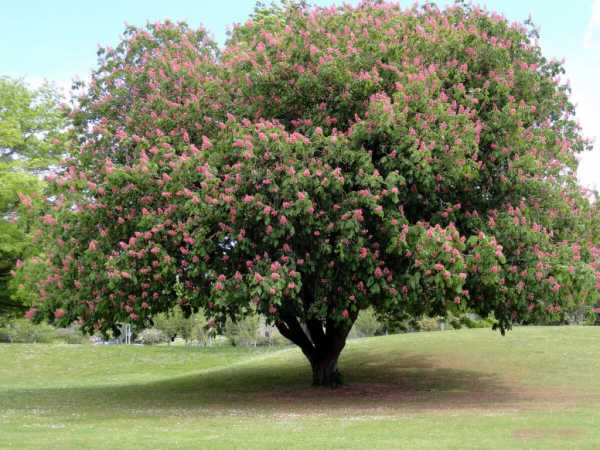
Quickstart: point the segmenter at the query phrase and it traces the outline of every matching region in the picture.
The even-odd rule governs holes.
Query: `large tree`
[[[64,154],[65,128],[65,117],[59,105],[60,97],[55,87],[47,84],[35,89],[30,87],[21,80],[0,77],[0,314],[13,313],[23,310],[23,305],[12,297],[9,286],[10,274],[18,259],[30,253],[28,234],[28,225],[23,216],[18,214],[19,194],[28,205],[32,197],[40,196],[43,189],[43,183],[40,178],[42,172],[57,164],[61,154]]]
[[[442,10],[432,6],[403,10],[396,4],[366,2],[357,7],[308,8],[297,4],[257,9],[251,19],[235,29],[221,54],[203,31],[168,22],[127,29],[118,47],[100,50],[99,64],[73,116],[82,142],[67,171],[56,177],[52,211],[42,218],[47,254],[39,263],[40,299],[28,315],[63,326],[78,320],[87,331],[115,329],[119,321],[145,327],[156,314],[180,305],[186,312],[204,308],[214,325],[249,314],[262,313],[290,340],[298,345],[311,363],[315,385],[339,383],[337,361],[359,310],[372,306],[380,315],[398,318],[471,311],[493,316],[502,333],[515,322],[562,312],[566,307],[597,300],[599,250],[592,229],[593,205],[576,183],[576,154],[589,147],[576,124],[559,63],[543,57],[532,30],[475,7],[455,6]]]

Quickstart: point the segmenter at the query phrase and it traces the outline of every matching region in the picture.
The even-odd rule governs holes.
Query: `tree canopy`
[[[289,339],[300,346],[312,365],[315,384],[338,383],[337,359],[359,310],[372,306],[381,316],[404,317],[475,311],[484,316],[493,315],[502,333],[515,322],[556,313],[579,303],[598,300],[600,249],[591,224],[597,222],[593,204],[576,182],[576,154],[590,147],[577,126],[561,64],[542,56],[534,30],[473,6],[454,5],[443,10],[431,5],[407,9],[383,2],[365,2],[358,6],[319,8],[293,4],[257,9],[249,21],[236,27],[221,52],[203,30],[169,22],[127,28],[118,47],[99,50],[99,62],[73,116],[81,144],[66,170],[53,179],[52,209],[41,219],[46,251],[34,276],[20,272],[22,283],[40,283],[40,299],[27,314],[63,326],[78,320],[88,332],[114,330],[118,321],[146,327],[154,315],[180,305],[185,312],[205,308],[210,324],[219,327],[227,318],[262,313]]]

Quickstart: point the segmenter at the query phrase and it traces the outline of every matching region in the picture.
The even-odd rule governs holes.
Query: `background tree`
[[[26,232],[22,226],[24,224],[19,219],[16,212],[19,192],[35,195],[41,192],[41,183],[36,177],[23,172],[7,170],[7,165],[0,162],[0,315],[12,312],[24,311],[23,306],[12,298],[9,284],[11,277],[11,272],[15,267],[17,260],[22,257],[26,249],[28,241]]]
[[[12,291],[9,287],[10,271],[14,269],[16,261],[24,256],[30,243],[27,236],[29,226],[17,212],[20,194],[25,204],[30,205],[36,197],[42,193],[43,184],[39,176],[42,172],[57,164],[61,154],[64,154],[65,124],[64,114],[59,106],[60,97],[56,89],[49,85],[44,85],[37,89],[30,89],[23,81],[0,77],[0,314],[21,310],[23,306],[11,297]]]
[[[398,5],[366,2],[357,7],[308,8],[295,4],[258,9],[249,21],[236,28],[221,55],[203,31],[172,23],[150,25],[147,29],[128,28],[118,48],[100,50],[99,64],[74,116],[81,141],[80,152],[55,182],[55,205],[40,224],[47,241],[42,275],[22,282],[39,285],[41,301],[28,312],[30,317],[63,325],[79,320],[87,331],[108,331],[124,320],[142,328],[156,315],[178,305],[188,313],[204,307],[211,325],[260,312],[304,352],[312,367],[314,384],[338,384],[337,360],[360,310],[372,306],[379,315],[398,318],[458,314],[471,310],[485,317],[492,313],[502,333],[515,322],[561,312],[564,307],[597,300],[599,247],[590,224],[595,219],[592,204],[576,183],[576,153],[590,147],[577,128],[567,86],[560,83],[561,64],[545,59],[529,29],[475,7],[455,6],[442,10],[430,5],[403,11]]]

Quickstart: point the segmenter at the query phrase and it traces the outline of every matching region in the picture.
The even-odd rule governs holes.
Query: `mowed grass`
[[[409,334],[349,341],[340,363],[347,385],[337,390],[310,387],[310,369],[298,350],[216,348],[44,345],[0,345],[0,449],[301,449],[305,448],[376,449],[525,449],[600,448],[600,327],[529,327],[512,330],[506,337],[486,329]]]

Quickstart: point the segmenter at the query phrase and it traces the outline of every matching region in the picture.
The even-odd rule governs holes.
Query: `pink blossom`
[[[353,216],[357,221],[361,222],[364,220],[363,213],[362,209],[357,209],[353,211]]]
[[[31,307],[25,314],[25,316],[28,320],[32,320],[33,318],[37,313],[37,309],[35,307]]]
[[[22,193],[18,193],[18,196],[20,201],[25,207],[30,208],[31,208],[33,204],[31,198],[28,196]]]
[[[212,148],[213,146],[213,145],[209,139],[208,137],[203,135],[202,138],[202,142],[201,149],[204,150],[208,150]]]
[[[52,216],[49,214],[47,214],[42,217],[43,224],[44,223],[52,226],[57,224],[57,220]]]

